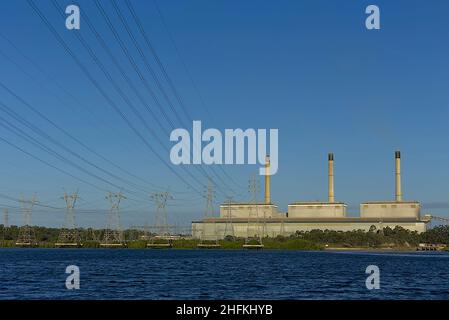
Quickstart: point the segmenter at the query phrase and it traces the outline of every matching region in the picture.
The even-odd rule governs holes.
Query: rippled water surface
[[[264,251],[201,250],[60,249],[0,249],[0,299],[449,299],[449,253],[385,253],[339,252]],[[66,275],[65,270],[67,265],[78,265],[81,276],[81,290],[67,290],[65,286]],[[365,285],[366,276],[365,270],[368,265],[377,265],[380,269],[380,289],[368,291]]]

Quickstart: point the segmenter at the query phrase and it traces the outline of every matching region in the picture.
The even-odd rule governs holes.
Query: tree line
[[[273,239],[266,238],[263,242],[276,240],[280,242],[298,239],[304,240],[308,243],[313,243],[321,245],[340,245],[346,247],[370,247],[393,246],[415,247],[420,243],[443,244],[449,246],[449,226],[441,225],[428,230],[422,233],[411,231],[399,226],[394,228],[386,227],[380,230],[376,229],[374,225],[368,232],[362,230],[346,231],[322,230],[302,231],[298,231],[294,234],[289,236],[279,236]],[[53,244],[57,242],[61,229],[38,226],[32,228],[37,242],[43,244]],[[78,230],[81,241],[85,243],[94,242],[98,242],[102,239],[105,229],[80,228]],[[7,228],[0,224],[0,241],[12,243],[18,238],[20,227],[16,226],[11,226]],[[124,239],[131,241],[136,241],[144,239],[149,236],[144,230],[128,229],[123,231]],[[228,242],[238,240],[237,238],[227,237]]]

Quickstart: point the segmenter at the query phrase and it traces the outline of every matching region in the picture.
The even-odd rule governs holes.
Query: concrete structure
[[[273,237],[280,235],[286,236],[294,234],[298,231],[325,230],[346,231],[361,230],[367,232],[374,226],[378,230],[388,227],[393,228],[400,226],[411,231],[424,232],[428,221],[420,220],[421,221],[406,219],[392,219],[386,218],[381,220],[371,218],[348,217],[344,218],[325,219],[305,218],[273,218],[258,222],[262,224],[260,229],[264,236]],[[200,221],[192,221],[192,228],[193,237],[200,238],[202,229],[206,227],[207,233],[216,232],[219,239],[223,239],[226,235],[225,233],[226,223],[225,219],[216,218]],[[248,218],[232,219],[234,236],[243,238],[248,236]],[[257,236],[253,234],[249,236]]]
[[[265,203],[236,203],[224,204],[220,206],[220,217],[206,219],[192,222],[192,232],[194,237],[200,237],[203,230],[207,233],[216,233],[218,240],[230,234],[237,237],[262,236],[274,237],[278,235],[288,236],[298,231],[325,230],[346,231],[359,230],[368,231],[374,228],[378,230],[387,227],[393,228],[399,226],[412,231],[425,232],[427,223],[431,220],[425,215],[422,219],[420,215],[421,204],[416,201],[402,201],[400,161],[401,160],[400,151],[395,151],[395,201],[385,201],[365,202],[360,205],[360,217],[346,217],[347,206],[342,202],[336,202],[334,194],[334,157],[331,152],[328,156],[328,202],[296,202],[288,205],[288,214],[278,213],[278,207],[271,203],[269,174],[265,179]],[[269,173],[269,159],[267,155],[266,173]],[[258,224],[259,228],[249,228],[248,226]],[[253,235],[248,232],[255,232]]]
[[[333,165],[334,161],[334,157],[333,153],[329,153],[328,156],[328,202],[331,203],[335,202],[334,191],[334,169]]]
[[[271,203],[270,184],[270,159],[269,155],[266,156],[265,173],[265,204],[269,204]]]
[[[419,202],[415,201],[402,201],[401,174],[401,155],[400,151],[395,151],[395,201],[375,201],[362,203],[360,206],[360,214],[361,218],[374,218],[378,219],[391,218],[397,218],[415,220],[415,221],[420,220],[420,210],[421,206]]]
[[[315,218],[319,219],[334,218],[342,218],[346,216],[346,211],[347,205],[341,202],[335,202],[334,187],[334,157],[333,153],[328,153],[328,202],[298,202],[288,205],[288,211],[287,216],[290,218]]]
[[[227,218],[247,218],[250,216],[252,217],[265,218],[269,219],[275,217],[286,216],[278,214],[278,207],[272,204],[258,203],[232,203],[230,204],[224,204],[220,205],[220,218],[226,219]]]
[[[421,206],[419,202],[415,201],[407,201],[401,202],[391,201],[389,202],[366,202],[361,204],[360,207],[361,218],[374,218],[378,219],[391,218],[396,218],[416,220],[420,220],[420,210]]]
[[[318,219],[335,218],[344,218],[346,215],[346,211],[347,205],[343,203],[339,202],[330,203],[324,202],[296,202],[298,203],[289,204],[288,209],[287,218],[314,218]]]
[[[401,179],[401,158],[400,151],[396,151],[395,154],[395,198],[397,202],[403,201],[402,200]]]

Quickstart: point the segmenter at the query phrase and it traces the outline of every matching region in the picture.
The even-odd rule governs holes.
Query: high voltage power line
[[[125,55],[129,61],[135,71],[138,75],[144,86],[152,97],[155,103],[166,120],[170,125],[172,129],[176,127],[175,126],[166,113],[162,105],[152,89],[143,73],[138,66],[117,31],[104,9],[100,2],[95,0],[95,3],[100,13],[106,22],[114,37],[119,44]],[[182,123],[182,121],[173,106],[170,100],[166,94],[157,76],[154,71],[149,64],[148,64],[144,55],[137,44],[135,39],[130,32],[129,29],[125,29],[130,37],[133,41],[134,45],[138,51],[159,90],[163,95],[171,109],[176,118]]]
[[[209,230],[203,225],[201,230],[200,241],[199,247],[219,247],[218,240],[217,224],[214,221],[211,235]],[[214,218],[214,205],[215,193],[214,186],[211,180],[210,180],[206,190],[205,189],[205,194],[206,204],[204,214],[204,221],[210,218]],[[212,243],[209,242],[212,241]]]
[[[77,228],[75,217],[75,207],[76,203],[79,198],[77,190],[75,193],[69,194],[65,192],[63,198],[66,204],[65,221],[58,238],[58,240],[55,244],[55,246],[62,247],[79,246],[81,241],[79,231]]]
[[[121,192],[117,193],[113,193],[109,192],[106,197],[110,204],[110,211],[108,215],[107,227],[106,228],[101,245],[106,247],[119,246],[123,246],[124,242],[123,229],[122,231],[120,220],[120,205],[122,200],[127,199]]]
[[[171,42],[187,76],[191,83],[193,88],[209,118],[214,122],[214,120],[210,111],[207,107],[203,97],[187,66],[186,62],[184,60],[173,36],[170,31],[163,15],[156,0],[154,0],[155,7],[158,14]],[[129,0],[125,0],[127,6],[138,26],[139,30],[143,36],[147,45],[152,52],[154,51],[151,42],[144,29],[140,20],[135,12],[134,8]],[[236,188],[240,189],[245,190],[244,186],[240,185],[224,170],[222,166],[218,166],[221,172],[233,183]],[[169,84],[173,89],[177,96],[176,90],[171,80],[167,74]],[[155,57],[157,61],[160,61],[156,53]],[[166,75],[165,69],[163,71]]]
[[[150,41],[131,4],[132,3],[127,2],[128,8],[138,26],[140,32],[144,39],[165,79],[175,96],[185,115],[189,122],[193,120],[182,100],[178,91],[175,87],[172,80],[168,75],[165,68]],[[138,52],[144,62],[146,67],[153,77],[158,87],[171,109],[182,126],[187,127],[177,112],[167,94],[160,83],[160,81],[151,67],[142,49],[134,36],[132,31],[117,5],[115,0],[111,0],[116,13],[121,21]],[[232,189],[218,174],[213,167],[209,167],[211,171],[220,182],[226,187],[232,191]],[[201,167],[199,168],[203,170],[205,170]],[[99,4],[98,0],[95,1]]]
[[[186,179],[170,167],[142,136],[139,130],[136,129],[114,102],[99,85],[87,69],[73,53],[64,41],[36,6],[32,0],[28,0],[30,5],[53,34],[64,49],[75,61],[78,66],[110,105],[125,121],[131,129],[142,141],[159,159],[166,166],[192,190],[198,193],[198,190]],[[99,166],[81,155],[66,147],[38,128],[25,120],[15,113],[3,103],[2,111],[32,131],[90,166],[115,179],[128,184],[144,192],[146,189],[139,186],[132,181],[123,178]],[[3,127],[16,134],[28,142],[54,156],[65,163],[71,164],[72,166],[97,179],[114,187],[121,187],[69,160],[58,152],[47,146],[4,118],[1,118]],[[8,144],[42,162],[74,178],[74,176],[68,172],[53,165],[47,161],[35,156],[14,144],[0,137],[0,140]],[[88,45],[81,37],[77,37],[85,47],[94,61],[105,74],[111,82],[112,78],[104,67]],[[64,129],[60,127],[38,111],[37,114],[49,122],[56,128],[83,146],[85,146],[81,141],[71,135]],[[145,124],[144,119],[131,103],[127,103],[139,119]],[[120,90],[119,86],[114,86],[125,102],[130,102],[129,98]],[[4,85],[2,87],[22,102],[25,101]],[[203,185],[199,180],[183,167],[186,173],[198,184]],[[166,81],[172,86],[172,90],[176,91],[171,81],[162,66],[160,66],[165,74]],[[194,167],[207,177],[211,178],[205,171],[203,167]],[[120,17],[121,13],[115,2],[113,1],[114,8]],[[92,186],[94,185],[82,179],[77,179]],[[97,153],[92,152],[96,155],[102,158],[106,158]],[[121,21],[126,26],[126,22],[121,16]],[[177,96],[178,103],[182,103],[179,96]],[[133,195],[134,191],[124,189]],[[85,150],[95,151],[86,146]],[[212,172],[223,182],[216,172]],[[156,134],[152,132],[153,136],[158,140]],[[176,114],[179,121],[181,121],[180,116]],[[28,108],[30,105],[25,102],[25,104]],[[131,10],[129,2],[127,7]],[[159,88],[163,90],[162,84]],[[166,100],[169,101],[168,95]],[[57,6],[56,0],[54,3]]]
[[[174,130],[175,126],[166,114],[162,106],[151,88],[142,72],[139,68],[117,31],[113,24],[110,20],[104,9],[99,1],[95,1],[97,7],[120,46],[124,54],[125,55],[147,90],[151,96],[166,120]],[[122,15],[119,9],[113,1],[116,12],[125,28],[133,43],[140,55],[157,86],[159,90],[163,95],[180,124],[185,127],[187,127],[177,112],[154,71],[148,62],[143,52],[128,25]],[[116,66],[120,71],[130,86],[132,86],[120,66],[113,57],[106,45],[104,45],[104,41],[100,41],[103,47],[106,47],[106,50]],[[201,174],[208,178],[209,176],[203,167],[193,167],[198,170],[199,170]],[[164,129],[157,118],[152,111],[150,112],[163,131]],[[216,173],[211,167],[210,169],[225,186],[226,184]],[[91,28],[97,38],[101,38],[95,28]],[[86,20],[89,26],[93,27],[88,18]],[[164,66],[160,67],[165,71]],[[192,119],[188,116],[187,114],[188,119]],[[56,4],[55,0],[52,2]],[[223,190],[220,191],[225,194]]]
[[[19,235],[15,245],[19,246],[25,246],[27,247],[36,245],[36,239],[34,231],[32,227],[32,209],[37,202],[35,194],[32,199],[28,199],[22,198],[20,201],[22,207],[24,219],[24,224],[19,230]]]
[[[114,101],[109,97],[85,66],[80,61],[61,37],[38,8],[32,0],[27,0],[31,7],[38,15],[64,49],[71,57],[84,74],[106,100],[111,107],[115,110],[131,129],[165,166],[190,188],[199,194],[199,190],[172,168],[148,142],[129,120]],[[127,102],[130,101],[123,94],[122,90],[116,85],[111,76],[105,69],[94,54],[93,56],[94,60],[111,83],[113,83],[116,90],[121,93],[122,98]],[[132,110],[136,112],[136,115],[141,115],[134,109]],[[140,116],[140,120],[144,121]],[[194,177],[193,175],[194,180],[198,180]],[[93,54],[90,50],[89,53]]]
[[[106,173],[116,179],[133,185],[133,183],[114,174],[102,168],[81,156],[63,145],[31,123],[21,117],[0,101],[0,110],[6,113],[20,123],[64,150],[79,159],[102,172]],[[114,187],[119,188],[117,185],[83,168],[79,165],[68,159],[49,147],[45,145],[19,128],[0,116],[0,120],[4,122],[3,126],[7,129],[15,133],[45,151],[53,155],[63,161],[73,166],[87,174],[92,176]],[[146,189],[140,188],[143,193]],[[1,82],[0,81],[0,86],[3,86]]]
[[[124,101],[131,109],[136,116],[153,136],[161,145],[168,152],[168,150],[149,126],[135,107],[123,91],[117,84],[111,76],[103,64],[98,58],[91,48],[84,39],[79,33],[74,33],[83,46],[88,52],[91,57],[107,78],[111,83],[116,91],[117,91]],[[64,47],[69,54],[79,62],[64,41],[54,29],[45,17],[34,4],[32,0],[27,1],[32,5],[33,9],[37,10],[39,15],[50,30],[64,45]],[[200,181],[188,171],[183,167],[181,168],[194,180],[201,185]],[[81,69],[91,76],[88,78],[93,81],[92,77],[85,67]],[[115,110],[119,112],[122,116],[123,114],[114,103],[111,104],[116,106]],[[59,8],[56,2],[54,2],[55,7]],[[127,121],[129,125],[133,128],[132,124]],[[194,188],[189,182],[189,187]],[[159,156],[156,152],[155,154],[160,158],[160,154]],[[205,170],[200,167],[199,170]],[[162,161],[166,164],[164,160],[160,159]],[[136,133],[138,132],[134,127]],[[109,98],[110,102],[113,101]],[[83,66],[80,63],[79,66]],[[196,169],[198,167],[193,167]],[[171,170],[170,166],[168,166]],[[171,171],[175,172],[174,170]]]
[[[85,149],[94,154],[100,158],[113,166],[126,174],[146,184],[151,185],[152,188],[164,189],[165,187],[157,185],[144,179],[141,177],[132,173],[108,159],[108,158],[100,154],[77,139],[69,135],[69,139],[70,138],[79,144]],[[71,99],[77,102],[78,105],[83,105],[70,91],[66,90],[52,77],[44,70],[40,67],[38,63],[30,58],[26,55],[12,42],[2,34],[0,32],[0,36],[4,39],[21,55],[28,61],[38,70],[51,80],[63,91],[70,96]],[[41,86],[45,88],[42,83],[25,70],[15,61],[11,57],[7,56],[4,52],[0,51],[0,54],[4,56],[8,60],[11,62],[25,74]],[[184,193],[186,192],[176,191],[175,189],[174,193]],[[84,105],[84,108],[88,111],[90,111],[88,107]],[[104,122],[105,126],[109,124],[108,122]],[[64,131],[63,133],[67,135]],[[92,113],[88,113],[92,115]]]
[[[158,14],[171,42],[180,61],[194,89],[200,100],[201,104],[205,110],[209,118],[213,120],[212,114],[208,108],[207,108],[202,95],[201,94],[196,83],[193,79],[190,72],[187,67],[187,65],[182,57],[177,45],[170,31],[163,15],[156,0],[154,0],[155,7]],[[139,30],[142,34],[148,47],[153,51],[153,47],[146,33],[144,28],[133,7],[129,0],[124,0],[127,6],[138,26]]]

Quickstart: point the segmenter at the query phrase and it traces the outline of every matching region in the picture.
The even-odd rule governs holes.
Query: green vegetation
[[[439,226],[429,230],[421,235],[421,242],[428,243],[436,243],[449,245],[449,226]]]
[[[148,241],[140,240],[132,240],[127,242],[127,247],[131,249],[141,249],[146,248],[147,242]]]
[[[269,249],[274,249],[295,250],[321,250],[324,246],[321,244],[308,240],[292,237],[287,238],[279,236],[275,238],[267,238],[263,240],[264,248]]]
[[[240,238],[236,238],[229,236],[223,240],[219,241],[219,243],[222,249],[241,249],[245,242],[244,239]]]
[[[196,249],[198,244],[200,243],[200,241],[196,239],[181,239],[173,241],[173,248],[180,249]]]
[[[327,230],[314,230],[306,232],[297,232],[293,235],[287,237],[279,236],[275,238],[263,238],[264,249],[303,250],[320,250],[327,247],[332,248],[379,248],[413,249],[420,243],[428,243],[446,245],[449,249],[449,226],[439,226],[420,234],[409,231],[401,227],[396,227],[392,229],[388,227],[378,230],[373,226],[368,233],[361,230],[344,232]],[[33,227],[38,246],[42,248],[54,248],[61,230],[57,228]],[[145,235],[143,231],[135,230],[124,230],[127,249],[145,249],[148,243],[167,243],[164,239],[145,240]],[[101,243],[97,240],[102,238],[105,230],[79,229],[80,238],[83,248],[99,248]],[[15,240],[18,236],[20,230],[16,225],[5,229],[0,224],[0,246],[4,248],[15,247]],[[228,236],[223,240],[217,241],[221,249],[242,249],[246,239]],[[201,240],[181,237],[171,241],[173,248],[180,249],[196,249]],[[260,244],[254,239],[246,244]],[[204,243],[217,244],[213,240]]]
[[[98,248],[100,247],[100,243],[97,241],[84,241],[82,242],[83,248]]]
[[[313,230],[309,232],[296,232],[296,237],[316,243],[327,245],[331,247],[344,247],[348,248],[355,247],[380,248],[386,247],[397,248],[406,248],[415,247],[420,243],[428,243],[449,245],[449,226],[439,226],[420,234],[415,231],[410,231],[399,226],[392,229],[388,227],[378,230],[373,226],[369,232],[365,232],[361,230],[344,232],[327,230],[323,231],[319,230]]]

